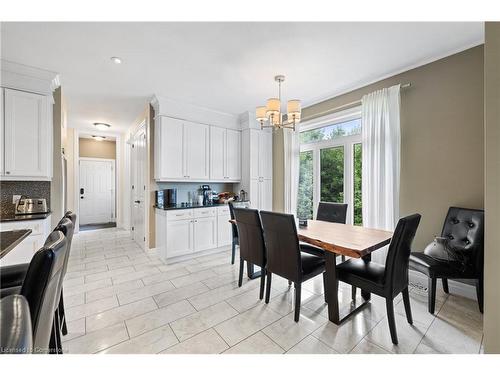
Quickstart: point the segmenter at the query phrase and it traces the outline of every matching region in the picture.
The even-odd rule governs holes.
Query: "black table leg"
[[[255,279],[260,277],[262,271],[259,271],[255,272],[254,269],[254,264],[247,262],[247,275],[249,279]]]
[[[327,285],[326,289],[328,305],[328,317],[330,321],[338,325],[345,321],[369,303],[370,293],[367,294],[368,300],[363,295],[363,299],[358,305],[358,301],[352,301],[348,307],[347,305],[347,312],[341,316],[338,295],[338,289],[339,283],[336,266],[336,254],[325,250],[325,264]]]

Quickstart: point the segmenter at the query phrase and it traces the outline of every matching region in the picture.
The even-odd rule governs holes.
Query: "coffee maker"
[[[200,189],[203,196],[203,204],[204,206],[213,204],[213,192],[209,185],[201,185],[201,187]]]

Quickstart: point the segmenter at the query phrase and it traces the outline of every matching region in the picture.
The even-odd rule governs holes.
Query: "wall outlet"
[[[21,198],[21,195],[13,195],[12,203],[15,204],[16,204],[19,199]]]

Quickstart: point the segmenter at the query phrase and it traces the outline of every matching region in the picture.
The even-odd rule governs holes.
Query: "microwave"
[[[175,206],[177,203],[177,190],[174,188],[170,188],[172,189],[167,189],[155,191],[155,203],[156,207],[161,208],[163,209],[168,207]]]

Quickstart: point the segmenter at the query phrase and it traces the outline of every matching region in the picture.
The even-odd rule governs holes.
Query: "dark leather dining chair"
[[[428,277],[428,310],[432,315],[435,309],[436,287],[436,279],[441,278],[445,293],[449,293],[448,279],[475,279],[477,298],[480,312],[483,313],[483,278],[484,256],[484,211],[479,209],[472,209],[456,207],[450,207],[446,216],[442,229],[441,236],[448,239],[448,249],[455,260],[447,261],[436,259],[423,252],[413,252],[410,257],[410,268],[424,274]]]
[[[266,283],[266,295],[265,302],[269,303],[271,288],[272,273],[293,282],[295,289],[295,321],[299,322],[301,297],[301,288],[302,282],[306,281],[322,273],[325,290],[326,290],[325,263],[324,258],[308,254],[301,251],[297,234],[297,230],[295,220],[293,215],[265,211],[260,212],[267,254],[266,274],[267,278]]]
[[[326,221],[328,222],[346,224],[346,221],[348,204],[344,203],[323,202],[319,202],[316,218],[316,220]],[[302,250],[310,254],[320,256],[324,256],[324,250],[318,247],[308,244],[301,243]],[[341,257],[342,261],[345,261],[345,257],[343,254]]]
[[[402,293],[407,320],[409,324],[413,324],[409,297],[408,284],[408,266],[412,243],[421,218],[420,214],[415,214],[400,219],[397,225],[390,243],[386,259],[386,266],[364,259],[350,259],[338,265],[337,264],[338,279],[355,287],[359,288],[366,293],[373,293],[385,298],[390,332],[393,344],[397,345],[398,341],[395,320],[393,300],[399,293]]]
[[[4,297],[0,301],[0,354],[31,354],[33,347],[33,337],[32,328],[29,305],[24,296],[16,294]]]
[[[239,240],[240,260],[238,286],[241,287],[243,278],[244,262],[246,261],[261,267],[260,286],[260,291],[259,298],[263,300],[264,292],[266,270],[265,272],[266,260],[266,251],[261,221],[258,210],[246,208],[237,208],[233,208],[238,230]]]
[[[25,297],[29,306],[32,325],[33,337],[33,349],[34,353],[43,353],[52,352],[57,349],[50,346],[53,331],[55,310],[59,301],[59,295],[61,278],[67,247],[67,239],[61,231],[53,231],[49,236],[44,246],[35,253],[29,265],[20,290],[19,294]]]
[[[231,260],[231,264],[234,264],[235,260],[236,245],[237,246],[239,246],[239,241],[237,225],[233,223],[231,223],[232,231],[232,243]],[[245,208],[249,208],[250,206],[250,202],[229,202],[229,204],[230,216],[232,220],[235,220],[234,212],[234,208],[236,207]]]

